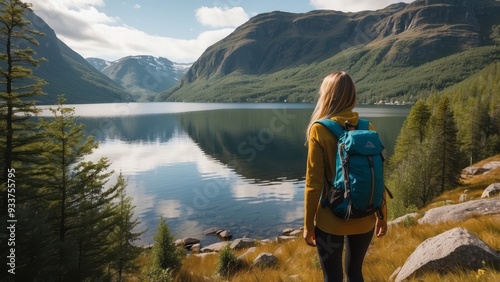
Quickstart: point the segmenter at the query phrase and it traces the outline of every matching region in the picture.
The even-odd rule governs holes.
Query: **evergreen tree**
[[[389,169],[390,173],[387,178],[388,185],[394,193],[395,199],[389,202],[392,207],[389,208],[392,218],[406,213],[415,207],[419,206],[425,198],[423,190],[427,189],[427,184],[423,183],[421,177],[424,172],[420,170],[427,168],[429,164],[425,163],[430,159],[425,154],[424,143],[428,121],[431,115],[429,108],[423,100],[419,100],[412,108],[407,118],[404,123],[396,143],[394,155],[390,158]]]
[[[132,199],[125,194],[126,182],[122,174],[120,172],[117,183],[118,187],[118,202],[114,208],[115,212],[114,219],[115,226],[108,239],[110,243],[110,262],[112,269],[116,270],[117,281],[123,281],[123,275],[125,271],[136,271],[139,267],[134,263],[134,259],[141,253],[141,248],[133,245],[134,241],[138,240],[145,231],[137,232],[135,230],[141,222],[136,218],[134,218],[134,207],[132,204]]]
[[[29,118],[38,112],[33,99],[38,96],[42,95],[42,88],[45,82],[34,75],[32,69],[38,67],[44,58],[35,58],[35,53],[31,47],[39,44],[36,37],[44,35],[32,27],[31,22],[25,19],[26,12],[31,9],[31,4],[15,0],[0,0],[0,170],[0,188],[2,200],[0,207],[0,217],[2,229],[2,234],[5,230],[6,217],[17,220],[16,227],[16,278],[22,280],[30,280],[35,275],[44,275],[51,266],[50,251],[51,241],[48,235],[50,227],[45,224],[46,214],[42,204],[39,200],[37,185],[32,181],[35,174],[35,165],[39,156],[41,135],[37,133],[37,125]],[[15,199],[15,213],[7,213],[8,194]],[[10,184],[14,184],[15,189],[6,190],[9,172],[13,172]],[[6,257],[7,244],[2,244],[0,255]],[[22,269],[30,269],[26,276],[22,276]]]
[[[154,243],[152,251],[153,261],[154,266],[158,267],[162,269],[172,271],[176,269],[180,266],[181,258],[181,254],[179,250],[175,245],[174,239],[170,232],[168,225],[165,219],[161,216],[157,232],[154,237]]]
[[[487,106],[482,104],[479,97],[470,97],[465,105],[464,109],[457,120],[460,120],[459,127],[459,131],[460,149],[465,155],[467,162],[465,165],[471,165],[481,159],[482,151],[486,144],[489,121],[488,110],[484,108]]]
[[[437,104],[435,111],[430,120],[428,137],[431,144],[431,150],[434,161],[432,167],[434,168],[432,177],[433,179],[433,186],[439,187],[435,192],[435,197],[448,189],[456,187],[459,183],[458,179],[460,178],[459,153],[457,139],[457,130],[449,98],[445,96]]]
[[[408,116],[403,125],[400,133],[397,139],[397,143],[394,150],[394,154],[391,160],[392,165],[397,165],[402,162],[406,159],[406,155],[409,149],[413,147],[417,144],[422,144],[426,133],[426,129],[427,123],[431,115],[430,109],[426,104],[424,100],[419,100],[412,108]]]
[[[16,169],[15,165],[19,165],[24,161],[29,163],[37,153],[36,149],[29,146],[36,141],[34,134],[35,125],[28,118],[39,111],[31,98],[42,95],[42,87],[46,82],[33,75],[32,68],[38,66],[43,59],[35,59],[33,50],[28,45],[38,45],[38,41],[34,38],[43,34],[31,28],[31,22],[24,19],[26,10],[31,10],[31,5],[17,0],[0,0],[0,120],[1,124],[0,128],[3,132],[0,143],[0,163],[2,163],[2,171],[0,183],[4,183],[8,177],[8,169]],[[17,167],[19,177],[24,173],[27,178],[30,174]]]
[[[44,175],[43,197],[48,203],[50,215],[49,221],[54,230],[54,236],[58,243],[57,266],[57,272],[52,274],[62,279],[73,279],[82,280],[86,278],[98,279],[102,273],[103,266],[107,264],[106,251],[109,246],[107,238],[114,228],[112,202],[117,196],[119,184],[109,187],[105,187],[113,171],[108,171],[109,164],[106,159],[102,158],[96,162],[84,161],[83,158],[93,152],[97,145],[91,136],[84,139],[83,126],[75,124],[74,117],[74,109],[62,107],[65,100],[61,98],[56,109],[50,108],[55,117],[49,122],[42,120],[41,122],[46,140],[43,154],[44,164],[39,167]]]

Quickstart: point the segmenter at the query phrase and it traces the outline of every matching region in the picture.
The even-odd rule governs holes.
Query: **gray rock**
[[[459,198],[459,202],[466,202],[468,199],[468,195],[464,193],[465,194],[461,194]]]
[[[223,242],[220,242],[212,244],[208,246],[204,247],[200,250],[202,253],[211,252],[218,252],[225,246],[232,243],[231,241],[227,241]]]
[[[303,234],[303,230],[295,230],[291,232],[290,231],[289,236],[297,237],[299,237]]]
[[[209,228],[203,231],[204,234],[207,235],[214,234],[219,231],[223,230],[223,228],[217,227],[213,227]]]
[[[278,236],[276,239],[276,240],[278,243],[285,242],[293,240],[294,240],[298,237],[292,236]]]
[[[204,258],[208,256],[216,255],[216,253],[214,252],[210,252],[206,253],[200,253],[194,254],[194,256],[202,258]]]
[[[255,252],[256,251],[256,247],[252,247],[250,248],[244,253],[237,258],[237,260],[241,261],[242,260],[243,260],[250,254]]]
[[[421,215],[418,213],[410,213],[397,218],[393,220],[388,222],[388,226],[395,225],[405,222],[405,221],[415,219]]]
[[[255,239],[247,238],[240,238],[242,239],[237,239],[232,242],[230,248],[233,249],[240,249],[254,247],[255,245]]]
[[[493,161],[489,162],[484,165],[483,164],[483,168],[489,170],[493,170],[499,168],[500,168],[500,161]]]
[[[481,174],[486,171],[489,170],[481,167],[468,167],[463,170],[463,171],[466,176],[476,175]]]
[[[252,266],[263,267],[271,267],[277,264],[278,262],[277,258],[271,253],[262,253],[257,256],[257,257],[253,262]]]
[[[190,252],[196,253],[200,253],[201,251],[201,244],[199,243],[195,244],[193,244],[190,249],[192,251]]]
[[[221,231],[216,233],[218,236],[224,240],[230,240],[232,237],[232,235],[230,231],[228,230],[223,230]]]
[[[282,235],[287,236],[292,232],[295,230],[292,228],[287,228],[282,231]]]
[[[425,213],[423,217],[418,220],[418,224],[435,224],[443,222],[454,221],[458,221],[463,220],[471,216],[481,215],[496,214],[500,214],[500,197],[495,198],[476,200],[453,205],[449,205],[435,208],[429,210]]]
[[[487,198],[494,197],[500,194],[500,183],[492,183],[494,184],[490,184],[483,192],[481,198]]]
[[[445,274],[463,269],[469,269],[476,270],[483,267],[483,261],[496,267],[500,267],[500,256],[483,241],[465,229],[461,228],[455,228],[441,234],[426,240],[419,245],[406,261],[396,278],[396,282],[403,281],[412,277],[418,277],[426,273],[435,272]]]

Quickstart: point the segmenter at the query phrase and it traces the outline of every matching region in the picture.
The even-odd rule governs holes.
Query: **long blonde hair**
[[[319,94],[319,98],[308,125],[306,133],[306,140],[308,140],[310,129],[314,122],[322,118],[330,118],[335,115],[347,110],[351,110],[355,107],[356,101],[356,96],[355,85],[351,78],[346,72],[341,71],[332,73],[325,77],[320,87]]]

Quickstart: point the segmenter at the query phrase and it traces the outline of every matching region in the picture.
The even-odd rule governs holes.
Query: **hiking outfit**
[[[335,171],[337,152],[337,138],[323,125],[316,123],[311,126],[308,139],[308,151],[306,173],[306,179],[304,199],[305,206],[304,227],[308,232],[314,232],[316,236],[316,244],[322,267],[325,281],[343,281],[342,253],[345,235],[346,250],[345,267],[349,281],[363,281],[361,269],[366,252],[372,239],[377,218],[375,214],[360,218],[352,218],[348,220],[335,216],[328,208],[321,208],[320,201],[322,191],[329,188],[327,180],[331,180]],[[346,122],[357,126],[359,115],[351,110],[347,110],[331,118],[342,125]],[[384,202],[382,209],[383,218],[387,219],[387,208]],[[371,123],[369,128],[373,130]]]

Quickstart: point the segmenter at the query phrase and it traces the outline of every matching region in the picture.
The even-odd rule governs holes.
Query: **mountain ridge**
[[[114,81],[124,87],[133,94],[136,100],[141,101],[147,101],[159,93],[176,85],[180,79],[187,71],[192,64],[186,63],[175,63],[166,58],[160,57],[156,57],[149,55],[135,55],[133,56],[127,56],[114,61],[108,61],[97,58],[87,58],[86,60],[98,70]]]
[[[459,69],[466,59],[466,54],[474,49],[489,46],[495,47],[490,37],[494,25],[500,24],[500,2],[492,0],[464,0],[460,1],[442,0],[418,0],[409,4],[397,3],[380,10],[349,13],[326,10],[320,10],[297,14],[277,11],[258,15],[236,29],[233,33],[208,48],[175,87],[157,96],[156,101],[187,101],[222,102],[277,101],[312,102],[321,79],[329,72],[336,70],[347,70],[359,86],[360,102],[367,103],[390,98],[414,99],[419,92],[438,90],[464,79],[463,75],[471,75],[486,66],[488,62],[481,61],[464,69]],[[465,54],[449,64],[445,71],[450,73],[445,83],[436,77],[427,82],[417,77],[407,87],[429,85],[421,89],[409,89],[405,86],[387,90],[384,80],[391,79],[396,83],[398,79],[407,80],[404,75],[413,69],[461,53]],[[479,56],[490,57],[494,61],[499,59],[497,51],[482,49],[485,53]],[[422,69],[423,73],[433,72],[432,69]]]

